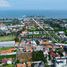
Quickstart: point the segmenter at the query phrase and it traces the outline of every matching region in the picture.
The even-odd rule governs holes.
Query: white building
[[[56,66],[57,67],[62,67],[66,66],[66,57],[60,57],[62,58],[58,57],[56,59],[56,64],[55,62]]]
[[[60,35],[64,35],[65,34],[64,31],[60,31],[58,32]]]
[[[36,49],[33,51],[41,51],[39,50],[43,51],[43,46],[36,46]]]

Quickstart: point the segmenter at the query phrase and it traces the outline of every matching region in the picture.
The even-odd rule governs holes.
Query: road
[[[42,27],[39,23],[40,22],[38,22],[34,19],[32,18],[33,21],[42,29],[43,29],[43,30],[47,35],[48,33],[48,37],[49,35],[53,41],[57,42],[57,40],[51,36],[51,34]]]

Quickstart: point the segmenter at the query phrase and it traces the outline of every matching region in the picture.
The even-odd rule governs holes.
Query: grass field
[[[0,47],[0,51],[5,50],[9,50],[10,48],[14,48],[12,47]]]
[[[12,47],[2,47],[1,49],[0,47],[0,51],[5,50],[7,50],[11,48]]]
[[[7,36],[0,36],[0,42],[7,41],[13,41],[15,39],[15,35],[9,35]]]
[[[6,67],[15,67],[15,65],[11,64],[7,65],[4,66]]]

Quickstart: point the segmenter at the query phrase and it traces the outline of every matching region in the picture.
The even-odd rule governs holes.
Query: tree
[[[36,42],[38,46],[40,43],[37,39]]]
[[[19,42],[19,38],[16,37],[15,40],[15,42]]]
[[[43,61],[45,64],[47,62],[46,57],[45,59],[44,55],[42,51],[35,51],[37,52],[33,52],[32,55],[32,60],[35,61]]]

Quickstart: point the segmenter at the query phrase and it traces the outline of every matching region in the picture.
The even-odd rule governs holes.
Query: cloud
[[[10,7],[10,3],[6,0],[0,0],[0,7]]]

